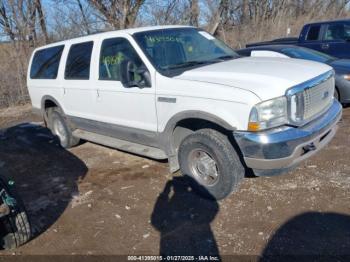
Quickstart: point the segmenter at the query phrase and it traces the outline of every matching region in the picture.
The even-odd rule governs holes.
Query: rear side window
[[[64,45],[60,45],[62,46],[57,46],[49,48],[36,51],[33,58],[31,67],[30,72],[30,78],[33,79],[56,79],[57,77],[58,70],[61,57],[64,47]]]
[[[91,40],[90,42],[86,42],[72,45],[69,51],[67,59],[65,71],[65,79],[80,80],[89,80],[90,71],[91,53],[92,53],[93,43]]]
[[[314,41],[319,39],[319,36],[321,25],[312,25],[314,26],[310,26],[310,28],[308,32],[306,40],[310,41]]]

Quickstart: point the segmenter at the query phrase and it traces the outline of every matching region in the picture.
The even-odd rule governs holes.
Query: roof
[[[131,35],[135,33],[147,31],[157,30],[164,29],[181,28],[193,28],[192,26],[178,25],[165,25],[161,26],[149,26],[143,27],[133,28],[121,30],[118,31],[124,31],[126,33]]]
[[[64,44],[72,42],[79,42],[92,40],[97,37],[95,36],[100,36],[114,34],[124,34],[132,35],[136,33],[149,31],[165,29],[182,28],[195,28],[191,26],[177,25],[168,25],[164,26],[152,26],[133,28],[117,30],[113,30],[104,32],[95,33],[84,36],[74,38],[60,41],[56,42],[43,46],[36,48],[39,49],[55,46]]]
[[[319,21],[318,21],[305,24],[306,25],[321,24],[325,23],[329,23],[344,22],[350,22],[350,19],[337,19],[333,20]]]

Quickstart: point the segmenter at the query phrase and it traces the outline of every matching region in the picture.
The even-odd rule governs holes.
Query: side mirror
[[[137,67],[134,62],[133,62],[129,60],[123,60],[120,66],[121,80],[121,81],[124,87],[130,88],[131,87],[137,87],[141,88],[150,87],[151,85],[150,75],[148,70],[147,69],[144,65],[138,68]]]

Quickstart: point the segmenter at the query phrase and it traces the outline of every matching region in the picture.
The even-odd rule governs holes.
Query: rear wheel
[[[186,137],[182,142],[179,149],[179,157],[180,167],[182,174],[189,177],[195,190],[206,197],[219,200],[224,198],[237,188],[240,181],[244,176],[245,170],[234,148],[227,137],[223,134],[213,129],[202,129]]]
[[[74,137],[71,130],[67,124],[64,118],[61,113],[58,109],[54,108],[48,112],[49,123],[49,127],[52,133],[57,136],[60,142],[60,145],[64,148],[69,148],[74,146],[78,144],[79,142],[79,138]]]

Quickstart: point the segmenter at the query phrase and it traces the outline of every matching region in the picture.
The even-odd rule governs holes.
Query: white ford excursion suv
[[[107,32],[78,38],[52,44],[36,49],[31,58],[27,81],[33,108],[42,115],[46,124],[59,139],[62,146],[68,148],[75,145],[82,139],[156,159],[168,159],[171,172],[181,169],[181,173],[189,177],[198,191],[214,199],[222,199],[236,188],[246,171],[253,171],[257,176],[277,174],[290,169],[322,148],[333,138],[341,115],[341,105],[333,99],[334,83],[333,71],[328,65],[301,60],[274,58],[241,58],[229,47],[203,30],[191,27],[171,26],[162,26]]]

